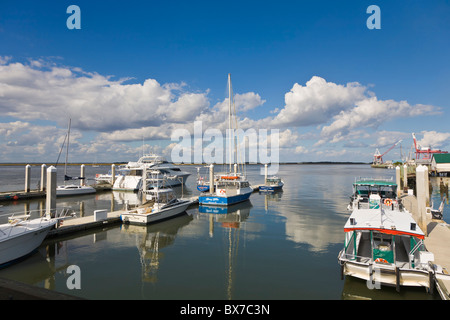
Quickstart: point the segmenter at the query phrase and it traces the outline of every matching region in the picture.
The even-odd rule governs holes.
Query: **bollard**
[[[56,198],[57,176],[57,170],[54,166],[50,166],[47,170],[46,196],[46,215],[49,216],[54,217],[54,212],[56,212]]]
[[[40,190],[41,192],[45,191],[46,173],[45,175],[46,171],[46,165],[44,164],[42,164],[41,169],[41,173],[40,186]]]
[[[25,191],[26,193],[30,192],[30,185],[31,171],[31,167],[28,163],[25,168]]]

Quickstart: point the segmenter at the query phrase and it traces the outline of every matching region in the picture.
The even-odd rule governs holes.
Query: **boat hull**
[[[378,284],[386,286],[395,286],[424,287],[429,290],[433,284],[433,275],[429,272],[425,270],[408,269],[398,268],[396,270],[395,266],[378,266],[374,264],[371,266],[367,264],[347,261],[342,266],[343,275],[349,276],[369,281],[374,285]]]
[[[96,191],[93,187],[87,186],[79,186],[81,187],[67,188],[61,187],[57,187],[56,192],[56,196],[71,196],[80,195],[91,194],[96,193]]]
[[[229,196],[206,195],[203,195],[199,196],[199,204],[202,205],[223,206],[227,206],[248,200],[252,192],[250,191],[249,191],[245,193]]]
[[[281,190],[283,186],[282,185],[278,186],[267,186],[263,185],[259,187],[259,191],[264,192],[275,192]]]
[[[14,235],[7,237],[0,241],[0,267],[5,267],[33,253],[41,244],[52,227],[56,224],[56,220],[51,221],[42,221],[41,226],[27,230],[24,226],[23,231],[18,232]]]
[[[122,222],[132,224],[141,225],[145,225],[154,223],[169,219],[180,215],[185,213],[186,210],[192,202],[190,201],[183,201],[182,203],[172,206],[166,209],[161,210],[156,212],[146,213],[130,212],[122,214],[121,217]]]

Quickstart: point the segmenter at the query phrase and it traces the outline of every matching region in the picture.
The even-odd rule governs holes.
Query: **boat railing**
[[[359,256],[354,254],[346,253],[342,253],[341,258],[343,260],[345,260],[354,262],[365,263],[363,264],[372,263],[373,261],[373,259],[369,257]]]
[[[41,228],[43,222],[52,219],[57,219],[59,223],[59,221],[76,215],[72,209],[68,207],[64,207],[59,210],[55,209],[50,211],[50,216],[43,210],[32,210],[25,212],[6,213],[0,216],[8,219],[7,223],[3,224],[4,228],[1,228],[0,231],[3,235],[10,236],[13,231],[17,231],[19,228],[23,232],[27,231]]]

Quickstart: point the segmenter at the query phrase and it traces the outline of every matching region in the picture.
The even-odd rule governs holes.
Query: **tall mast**
[[[230,139],[229,144],[229,171],[231,174],[232,170],[232,152],[233,148],[232,145],[232,141],[234,141],[234,133],[232,137],[232,134],[231,128],[232,114],[232,110],[231,105],[232,105],[231,101],[232,97],[231,88],[231,76],[232,75],[228,74],[228,80],[229,100],[229,119],[228,119]]]
[[[69,117],[69,123],[67,137],[67,145],[66,152],[65,169],[65,177],[67,173],[68,152],[69,150],[69,146],[70,130],[71,124],[71,120]]]

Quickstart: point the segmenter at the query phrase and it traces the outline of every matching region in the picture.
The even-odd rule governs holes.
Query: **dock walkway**
[[[442,220],[431,219],[431,215],[427,215],[427,235],[424,241],[426,249],[434,254],[434,263],[439,266],[450,272],[450,246],[448,245],[450,242],[450,225],[448,225]],[[442,299],[445,300],[450,300],[450,276],[438,276],[436,278],[436,286]],[[407,210],[410,211],[414,218],[416,218],[418,210],[416,196],[407,195],[402,197],[402,200]]]

